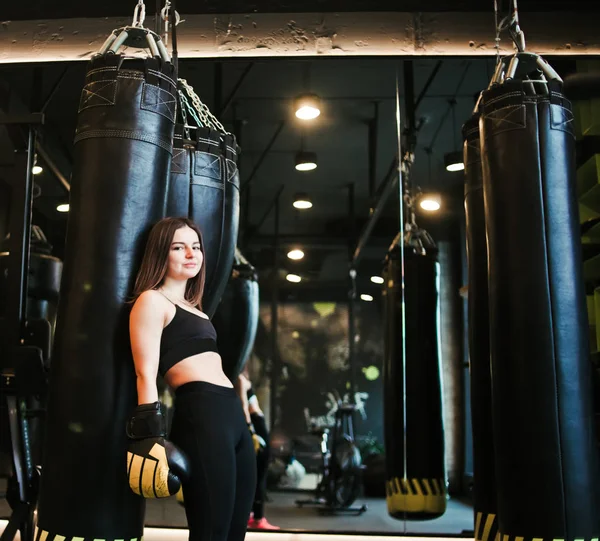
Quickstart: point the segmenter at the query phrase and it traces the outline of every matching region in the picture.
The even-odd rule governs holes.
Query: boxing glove
[[[133,492],[146,498],[161,498],[168,497],[177,493],[181,487],[181,483],[189,477],[189,468],[187,458],[175,445],[166,439],[166,421],[161,410],[161,402],[138,405],[127,422],[126,431],[128,439],[127,464],[127,470],[129,485]]]
[[[251,422],[247,424],[247,425],[251,435],[253,443],[255,453],[258,454],[260,453],[262,449],[266,448],[266,443],[264,439],[260,435],[256,434],[255,430]]]

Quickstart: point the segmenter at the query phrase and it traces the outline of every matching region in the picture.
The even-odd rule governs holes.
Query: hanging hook
[[[170,21],[171,5],[172,5],[171,0],[165,0],[165,4],[160,13],[161,18],[164,22],[163,42],[168,46],[168,39],[171,20]],[[175,9],[174,14],[174,26],[178,26],[181,22],[185,21],[181,19],[179,14]]]
[[[512,0],[512,12],[501,21],[498,26],[498,32],[507,30],[518,52],[525,52],[526,46],[525,37],[523,32],[520,27],[517,0]]]

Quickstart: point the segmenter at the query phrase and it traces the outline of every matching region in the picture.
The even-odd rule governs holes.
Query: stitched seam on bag
[[[111,72],[117,71],[117,68],[115,67],[104,67],[100,68],[96,68],[88,72],[87,71],[86,77],[94,74],[106,71],[113,71]]]
[[[198,137],[197,140],[198,142],[202,142],[208,144],[218,147],[220,146],[219,143],[207,138]]]
[[[195,150],[194,153],[195,160],[194,165],[194,175],[201,175],[202,170],[210,169],[215,163],[219,163],[219,168],[218,175],[220,178],[221,173],[220,156],[208,152]],[[199,167],[197,160],[197,154],[202,154],[211,156],[216,158],[208,164]]]
[[[485,102],[486,107],[491,104],[495,103],[499,101],[504,100],[510,97],[522,96],[524,94],[523,93],[519,91],[514,91],[516,92],[511,92]]]
[[[573,126],[574,117],[572,113],[568,108],[558,104],[549,104],[550,112],[550,117],[551,129],[556,130],[562,131],[574,137],[575,137]],[[555,113],[553,112],[555,107],[559,107],[561,110],[561,114],[563,114],[563,110],[571,113],[571,118],[568,118],[562,122],[555,122]],[[565,118],[563,115],[563,119]]]
[[[172,147],[169,141],[152,136],[146,135],[142,132],[138,131],[122,130],[92,130],[76,135],[74,142],[76,143],[84,139],[97,138],[109,138],[114,137],[121,138],[125,138],[147,142],[158,145],[172,154]]]
[[[202,186],[212,188],[223,191],[224,190],[224,186],[218,181],[213,180],[204,178],[204,179],[196,181],[194,178],[191,182],[191,185],[198,186]]]
[[[176,100],[175,96],[168,91],[147,83],[145,83],[142,88],[142,98],[141,109],[148,110],[157,113],[174,123],[175,116]],[[145,103],[146,97],[146,89],[149,88],[154,89],[158,92],[157,103],[153,104]],[[161,92],[167,93],[173,100],[166,101],[162,100]],[[165,106],[169,112],[169,115],[152,107],[160,108],[161,104]],[[168,104],[173,104],[173,109],[172,111]]]
[[[82,90],[78,112],[81,112],[86,109],[99,106],[110,106],[115,105],[117,88],[116,87],[116,80],[101,80],[97,81],[93,81],[86,84]],[[111,97],[104,96],[98,93],[110,87],[112,85],[113,87]],[[96,85],[100,83],[106,83],[102,87],[93,91],[92,91],[87,88],[91,85]],[[104,102],[92,104],[87,103],[95,97],[100,100],[104,100]],[[86,93],[84,99],[84,93]]]
[[[172,167],[171,172],[174,173],[184,174],[185,170],[182,165],[177,161],[180,156],[187,151],[184,149],[173,149],[172,163]]]
[[[226,160],[227,168],[227,172],[228,176],[227,181],[228,182],[236,186],[237,186],[237,183],[231,180],[235,177],[237,170],[237,166],[236,162],[232,160],[227,158]],[[229,168],[230,170],[230,165],[233,166],[230,172]]]
[[[175,87],[176,85],[175,81],[161,72],[153,69],[148,69],[148,72],[170,83]]]

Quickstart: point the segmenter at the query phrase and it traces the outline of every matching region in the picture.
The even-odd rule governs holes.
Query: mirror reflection
[[[209,113],[239,144],[239,228],[232,265],[220,271],[226,278],[211,313],[225,372],[236,390],[254,438],[258,479],[248,530],[456,536],[490,540],[499,528],[489,501],[474,489],[474,430],[481,434],[483,420],[472,407],[491,408],[490,368],[473,368],[473,351],[480,359],[492,357],[492,369],[501,370],[503,330],[517,332],[502,308],[502,298],[515,300],[502,279],[524,270],[504,246],[502,238],[523,232],[501,224],[511,193],[491,190],[488,202],[499,224],[488,250],[502,273],[489,297],[493,323],[468,312],[475,293],[487,296],[485,252],[482,179],[473,172],[483,157],[471,153],[473,117],[482,90],[499,74],[495,58],[342,58],[215,60],[181,59],[178,74],[194,92],[187,92],[188,121],[194,111]],[[74,135],[86,67],[85,63],[1,66],[0,71],[10,91],[6,113],[44,106],[46,119],[31,156],[33,206],[27,311],[31,341],[50,359],[59,303],[79,302],[60,293],[62,264],[65,259]],[[575,245],[582,243],[588,320],[583,331],[596,351],[596,210],[597,153],[583,144],[577,154],[580,230]],[[1,129],[0,212],[0,311],[6,327],[11,293],[7,276],[18,190],[13,172],[22,164],[9,129]],[[8,519],[18,497],[13,480],[8,406],[2,404],[0,518]],[[146,501],[146,526],[186,528],[185,511],[177,497]],[[25,403],[35,413],[30,424],[32,464],[41,464],[46,390],[39,387]],[[598,136],[597,102],[579,101],[573,117],[559,119],[576,137]],[[596,60],[548,58],[560,76],[600,69]],[[535,96],[544,94],[525,68],[506,66],[500,77],[524,78]],[[161,378],[159,393],[169,424],[174,414],[174,395]],[[489,147],[490,168],[497,167],[496,184],[509,173],[499,157],[503,149]],[[518,122],[518,113],[508,119],[483,100],[496,123],[489,130]],[[185,131],[186,118],[182,118],[181,153],[202,142]],[[480,475],[494,478],[493,464],[486,462]],[[98,253],[93,265],[103,267],[107,254]],[[517,385],[515,396],[524,401],[527,393]],[[567,116],[563,102],[551,110]],[[527,298],[527,286],[518,281],[520,294]],[[511,112],[527,105],[508,103]],[[514,264],[501,266],[504,253]],[[484,266],[474,267],[473,253]],[[95,288],[88,282],[81,296]],[[112,210],[106,207],[107,229]],[[501,419],[497,426],[510,433]]]

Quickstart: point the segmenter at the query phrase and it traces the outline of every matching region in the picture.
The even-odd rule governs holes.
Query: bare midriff
[[[197,381],[202,381],[221,386],[231,388],[233,385],[223,372],[222,365],[222,361],[220,356],[217,352],[208,351],[181,360],[167,371],[164,378],[167,384],[174,390],[186,383]]]

